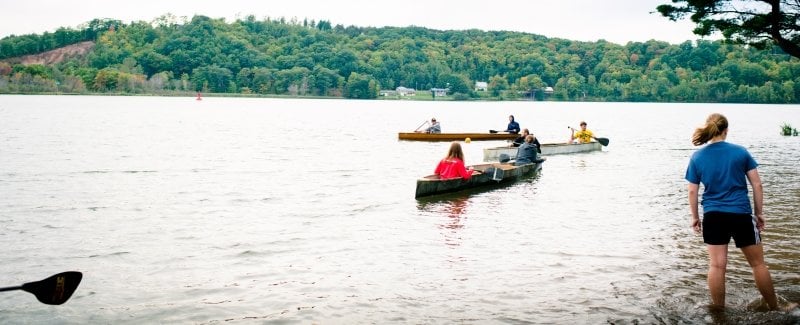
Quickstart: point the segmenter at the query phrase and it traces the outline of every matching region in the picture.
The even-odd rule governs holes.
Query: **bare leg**
[[[725,285],[725,278],[727,262],[728,245],[707,245],[707,249],[709,256],[709,267],[707,281],[713,305],[717,307],[724,307],[726,290]]]
[[[774,289],[770,273],[764,261],[763,250],[762,244],[756,244],[741,248],[742,252],[744,253],[750,266],[751,266],[756,285],[762,296],[771,310],[774,310],[778,308],[777,299]]]

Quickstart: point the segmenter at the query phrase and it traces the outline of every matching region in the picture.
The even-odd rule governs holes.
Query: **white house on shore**
[[[411,88],[402,87],[398,87],[394,90],[380,90],[380,95],[386,97],[391,97],[398,96],[398,97],[415,96],[416,94],[416,90]]]
[[[446,96],[448,91],[449,91],[449,88],[432,88],[430,89],[434,97],[442,97]]]
[[[403,87],[401,86],[402,87],[397,87],[395,91],[396,91],[399,96],[414,96],[416,95],[416,91],[415,89]]]
[[[488,84],[487,82],[477,81],[475,83],[475,91],[487,91],[488,89]]]

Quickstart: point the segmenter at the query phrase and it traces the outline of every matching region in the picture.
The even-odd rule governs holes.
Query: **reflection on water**
[[[227,323],[232,321],[282,323],[533,323],[596,324],[799,323],[800,313],[758,312],[760,298],[741,252],[731,248],[726,311],[709,311],[705,277],[707,257],[701,238],[691,233],[684,173],[692,147],[688,137],[712,110],[725,113],[732,125],[729,141],[747,146],[758,162],[765,188],[765,255],[781,300],[800,302],[800,206],[799,137],[778,137],[775,126],[800,118],[798,106],[508,102],[496,103],[243,99],[209,98],[199,103],[192,98],[44,96],[0,96],[0,270],[9,285],[39,279],[69,268],[84,271],[84,281],[68,303],[53,309],[18,294],[0,295],[0,323]],[[450,144],[398,141],[396,132],[414,129],[422,116],[438,116],[451,131],[486,130],[491,115],[503,122],[510,112],[545,143],[565,140],[564,126],[587,119],[597,135],[612,139],[602,152],[548,157],[540,174],[511,184],[415,201],[414,180],[430,172]],[[468,165],[480,162],[483,148],[504,143],[475,141],[463,145]],[[387,132],[362,132],[364,125]]]
[[[451,199],[430,199],[422,201],[418,204],[419,209],[424,211],[438,219],[437,226],[444,236],[445,244],[451,246],[460,246],[462,238],[460,236],[459,231],[465,226],[466,220],[465,214],[468,212],[468,207],[470,203],[469,198],[464,196],[455,196],[451,194]]]

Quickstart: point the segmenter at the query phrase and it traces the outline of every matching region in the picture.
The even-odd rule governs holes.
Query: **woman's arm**
[[[752,168],[746,175],[753,189],[754,211],[756,218],[756,224],[759,231],[763,230],[765,226],[765,218],[763,214],[763,186],[760,177],[756,168]]]
[[[445,167],[444,160],[443,158],[437,165],[435,169],[434,174],[439,175],[441,175]]]
[[[456,166],[458,173],[464,180],[468,180],[471,178],[472,174],[472,170],[468,170],[465,165],[463,161],[459,161]]]
[[[690,182],[688,185],[688,196],[690,208],[691,216],[691,226],[695,232],[695,233],[699,233],[701,229],[701,225],[699,217],[698,198],[699,184],[695,184]]]

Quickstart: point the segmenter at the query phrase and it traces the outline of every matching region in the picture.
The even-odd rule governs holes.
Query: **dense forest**
[[[184,94],[195,91],[234,94],[378,98],[381,90],[393,90],[399,87],[418,89],[417,95],[431,96],[430,88],[446,88],[448,99],[467,100],[482,98],[510,100],[518,99],[591,101],[800,103],[800,62],[773,46],[763,50],[717,41],[691,41],[675,44],[652,40],[621,45],[604,41],[580,42],[520,32],[467,30],[441,31],[418,27],[385,27],[381,28],[334,25],[327,21],[272,19],[258,20],[251,16],[233,22],[201,16],[179,19],[169,14],[148,22],[125,23],[115,20],[97,19],[76,28],[61,28],[52,33],[11,36],[0,39],[0,93],[63,93]],[[71,56],[52,64],[23,64],[22,57],[86,41],[93,45],[86,54]],[[476,90],[476,82],[485,82],[489,87],[484,91]]]

